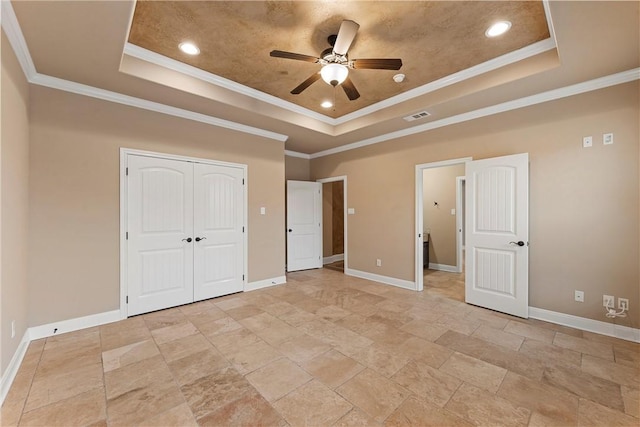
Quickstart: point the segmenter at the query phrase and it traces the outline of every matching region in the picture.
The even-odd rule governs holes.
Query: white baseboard
[[[323,265],[330,264],[336,262],[345,260],[344,259],[344,254],[338,254],[334,255],[326,257],[323,258]]]
[[[345,274],[349,276],[353,276],[377,282],[394,286],[406,289],[416,291],[416,286],[415,282],[395,278],[352,269],[345,269]]]
[[[529,307],[529,317],[536,319],[591,332],[635,342],[640,342],[640,329],[615,324],[608,322],[585,318],[563,313],[556,312],[534,307]]]
[[[457,266],[446,265],[444,264],[429,263],[429,264],[428,268],[432,270],[444,271],[447,272],[458,273],[458,269]]]
[[[245,292],[264,288],[268,287],[275,286],[286,283],[286,276],[279,276],[279,277],[268,279],[247,283],[244,288]]]
[[[29,336],[30,340],[34,340],[64,333],[101,325],[118,321],[123,319],[120,309],[96,314],[62,321],[29,328]]]
[[[19,369],[28,348],[30,341],[29,334],[29,330],[27,329],[24,334],[21,341],[4,373],[0,379],[0,405],[2,405]]]

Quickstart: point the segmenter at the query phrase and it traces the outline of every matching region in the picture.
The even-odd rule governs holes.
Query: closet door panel
[[[194,167],[194,230],[196,238],[194,244],[194,300],[196,301],[241,291],[243,290],[244,248],[243,228],[245,223],[244,214],[243,170],[239,168],[196,163]]]

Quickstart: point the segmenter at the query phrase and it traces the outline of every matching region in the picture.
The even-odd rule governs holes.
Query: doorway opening
[[[445,161],[416,165],[416,229],[417,233],[416,256],[416,287],[418,291],[427,290],[435,294],[460,301],[465,301],[464,250],[464,217],[465,163],[472,160],[470,157]]]
[[[346,204],[347,196],[346,181],[346,176],[340,176],[323,179],[318,179],[317,182],[322,183],[322,207],[323,231],[322,236],[323,246],[323,267],[329,269],[344,273],[347,266],[347,213]]]

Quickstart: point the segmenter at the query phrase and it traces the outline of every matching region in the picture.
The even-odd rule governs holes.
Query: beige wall
[[[289,156],[285,156],[285,176],[287,180],[310,181],[310,160],[296,157]]]
[[[1,270],[0,275],[0,299],[1,303],[0,314],[0,373],[4,374],[28,326],[28,303],[27,298],[28,264],[28,226],[29,202],[28,196],[29,178],[29,87],[10,45],[2,31],[1,70],[1,107],[0,120],[2,124],[0,140],[0,192],[1,196],[0,225]],[[11,338],[11,321],[15,321],[16,331],[15,338]]]
[[[349,182],[348,206],[355,208],[357,214],[349,216],[348,247],[350,268],[407,280],[414,281],[415,237],[415,165],[469,156],[478,159],[525,152],[530,153],[530,264],[529,301],[531,306],[606,321],[601,304],[603,293],[630,298],[630,317],[615,322],[636,328],[640,325],[639,252],[639,94],[638,81],[401,138],[351,151],[312,160],[311,178],[347,174]],[[581,147],[582,136],[594,135],[594,147],[587,149]],[[602,146],[602,133],[615,133],[615,144]],[[574,289],[585,291],[585,303],[574,302]],[[382,258],[382,267],[375,267],[375,258]]]
[[[123,147],[248,164],[248,246],[249,282],[272,278],[284,275],[284,197],[283,184],[285,176],[283,143],[276,141],[129,107],[41,87],[33,87],[31,93],[30,261],[29,318],[31,326],[113,310],[119,308],[119,151]],[[260,207],[266,207],[267,215],[260,215]]]
[[[437,264],[449,266],[456,266],[457,262],[456,221],[456,216],[451,214],[451,209],[456,209],[456,177],[465,175],[465,165],[458,165],[426,169],[423,172],[423,228],[425,235],[429,233],[429,258],[430,264]],[[439,203],[436,207],[434,202]]]

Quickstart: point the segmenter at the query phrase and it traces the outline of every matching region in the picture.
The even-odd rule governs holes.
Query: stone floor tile
[[[524,337],[506,332],[486,325],[482,325],[477,329],[475,330],[471,336],[502,346],[515,351],[518,351],[524,341]]]
[[[94,346],[100,346],[100,332],[98,327],[92,327],[90,328],[82,329],[75,331],[53,336],[46,338],[44,348],[45,351],[63,347],[67,349],[71,346],[77,347]]]
[[[182,393],[197,420],[241,398],[247,394],[255,394],[256,390],[238,371],[231,367],[221,370],[211,375],[200,378],[194,382],[181,387]]]
[[[461,380],[419,361],[411,361],[391,378],[394,381],[412,392],[421,399],[427,401],[440,407],[443,407],[461,384]]]
[[[102,351],[107,351],[112,349],[122,347],[134,343],[143,341],[152,338],[151,334],[144,321],[141,317],[134,317],[123,321],[100,326],[101,347]]]
[[[97,388],[54,403],[25,413],[20,420],[20,426],[85,426],[107,419],[104,390],[100,388]]]
[[[337,387],[336,392],[355,405],[377,421],[382,422],[410,395],[409,391],[392,381],[380,375],[369,369],[365,369],[353,378],[338,388]]]
[[[157,355],[160,354],[157,347],[153,340],[149,339],[147,340],[138,342],[114,349],[106,351],[102,353],[102,363],[104,372],[106,372],[126,366]]]
[[[640,418],[640,390],[636,388],[633,388],[625,386],[621,386],[621,391],[623,399],[625,410],[624,412],[637,418]]]
[[[516,406],[507,400],[469,384],[463,383],[445,406],[445,409],[450,411],[469,422],[476,425],[501,426],[527,426],[530,415],[530,411],[524,407]]]
[[[551,344],[557,332],[551,330],[529,325],[516,320],[511,321],[505,326],[504,331],[524,337],[539,341],[545,342]]]
[[[209,339],[215,335],[222,334],[236,330],[241,329],[242,325],[232,318],[228,316],[224,317],[210,322],[204,323],[198,326],[199,331],[206,337]]]
[[[640,365],[633,367],[620,364],[586,354],[582,355],[582,363],[581,367],[582,371],[601,378],[612,381],[619,384],[636,388],[640,388]]]
[[[443,325],[432,323],[428,323],[421,319],[416,319],[402,326],[401,329],[402,330],[429,341],[435,341],[447,331],[450,329]]]
[[[165,327],[152,330],[152,335],[156,343],[159,345],[190,335],[198,334],[199,332],[197,328],[189,321],[178,323]]]
[[[415,360],[420,360],[424,361],[431,366],[437,368],[441,366],[451,355],[453,351],[441,345],[416,337],[412,337],[399,346],[398,347],[399,352],[412,358]]]
[[[176,382],[180,385],[184,385],[193,382],[199,378],[212,374],[229,365],[227,359],[215,349],[211,348],[199,352],[191,354],[180,359],[172,361],[168,365]]]
[[[213,348],[212,345],[202,334],[199,333],[190,335],[158,345],[159,349],[167,363],[174,361],[198,352]]]
[[[593,426],[606,426],[610,427],[617,426],[638,426],[640,422],[638,419],[594,402],[586,399],[580,399],[578,413],[578,425],[582,427]]]
[[[143,420],[139,425],[145,427],[156,427],[160,426],[167,427],[197,427],[198,424],[189,407],[185,402],[168,410],[162,412],[148,419]]]
[[[354,360],[388,378],[393,375],[409,362],[410,358],[401,354],[400,352],[392,353],[386,351],[381,347],[374,344],[364,348],[350,355]]]
[[[511,372],[509,372],[502,383],[497,395],[510,401],[517,406],[526,407],[532,411],[544,416],[546,420],[553,420],[554,424],[559,425],[576,425],[577,421],[578,397],[565,391],[519,375]]]
[[[384,425],[389,427],[394,426],[425,426],[470,427],[473,425],[459,417],[440,407],[434,405],[415,396],[410,396],[393,414],[388,417]]]
[[[449,357],[439,369],[443,372],[469,383],[493,393],[497,391],[508,370],[460,353],[455,353]]]
[[[0,425],[8,427],[11,426],[17,426],[23,411],[25,402],[25,398],[17,400],[13,399],[9,399],[7,395],[7,397],[0,408]]]
[[[231,309],[225,310],[226,314],[237,321],[263,313],[263,312],[260,308],[255,306],[251,304],[247,304],[242,306]]]
[[[215,306],[225,311],[241,307],[249,304],[250,303],[241,296],[243,295],[239,295],[234,295],[228,296],[221,298],[217,298],[212,301]]]
[[[233,330],[229,332],[207,336],[208,341],[216,347],[222,354],[227,355],[237,352],[244,347],[255,343],[263,342],[260,337],[259,337],[249,330],[243,327],[242,328]]]
[[[553,340],[553,344],[560,347],[608,360],[614,361],[613,345],[609,344],[596,342],[558,332]]]
[[[191,313],[184,313],[187,315],[187,319],[198,328],[202,325],[228,316],[225,312],[211,303],[208,309],[202,311]]]
[[[262,341],[260,341],[255,343],[244,346],[234,352],[230,352],[225,355],[239,373],[245,374],[253,371],[273,361],[282,357],[280,353],[268,344]]]
[[[601,404],[622,412],[624,411],[624,405],[619,384],[583,372],[578,368],[572,368],[560,366],[546,368],[543,375],[542,381],[547,384],[570,392],[578,396],[590,399]]]
[[[302,364],[303,368],[328,387],[333,389],[339,386],[366,368],[353,359],[336,350],[330,350]]]
[[[228,403],[198,419],[198,425],[205,427],[207,426],[216,427],[224,426],[271,427],[286,427],[287,423],[277,411],[276,411],[258,392],[244,394],[238,399]]]
[[[277,349],[284,355],[293,361],[300,364],[330,350],[331,346],[323,341],[305,334],[294,338],[278,345]]]
[[[282,358],[268,364],[246,375],[246,379],[269,401],[272,402],[280,398],[303,384],[309,382],[312,378],[308,373],[286,358]]]
[[[615,362],[619,364],[623,364],[627,366],[636,367],[640,366],[640,346],[633,348],[631,348],[625,345],[613,344]]]
[[[337,320],[350,315],[352,313],[344,309],[334,305],[329,305],[319,309],[314,312],[315,315],[326,320],[333,321]]]
[[[354,407],[338,394],[328,388],[318,381],[314,380],[300,387],[273,403],[275,407],[291,426],[320,426],[331,425],[342,417]]]
[[[161,310],[146,314],[141,316],[149,330],[161,329],[176,324],[183,323],[187,320],[186,316],[182,311],[180,307],[176,307],[168,309]]]
[[[523,343],[519,351],[520,353],[536,359],[546,366],[553,366],[558,364],[570,367],[579,367],[581,363],[581,353],[551,344],[527,338]]]
[[[103,387],[103,375],[101,362],[92,365],[82,366],[74,370],[66,370],[60,373],[52,372],[47,375],[40,376],[36,373],[27,398],[24,411],[27,412],[77,395],[95,389],[99,389]]]

